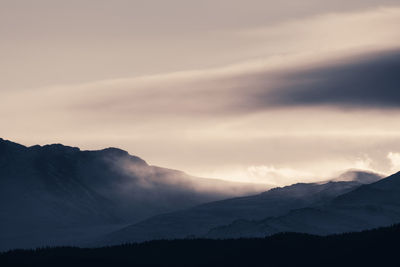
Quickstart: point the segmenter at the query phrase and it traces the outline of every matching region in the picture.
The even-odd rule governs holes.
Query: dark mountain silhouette
[[[218,180],[193,177],[179,171],[148,165],[145,161],[117,148],[111,148],[95,151],[82,151],[78,148],[58,144],[26,147],[0,138],[0,250],[55,245],[77,245],[82,246],[112,244],[160,239],[204,237],[218,238],[241,237],[262,237],[276,233],[288,231],[316,234],[326,234],[367,229],[400,221],[400,198],[397,193],[400,189],[399,174],[368,185],[362,184],[381,179],[380,175],[350,170],[333,181],[323,183],[297,184],[245,197],[231,197],[246,194],[253,194],[265,187],[261,185],[235,183]]]
[[[78,148],[65,146],[59,144],[27,147],[8,141],[0,139],[0,249],[61,244],[72,244],[112,230],[156,214],[190,207],[203,203],[240,195],[264,191],[266,187],[259,185],[245,184],[193,177],[182,172],[148,165],[145,161],[122,150],[114,148],[109,148],[97,151],[82,151]]]
[[[144,243],[92,249],[83,249],[71,247],[48,248],[33,250],[18,250],[0,254],[0,266],[38,266],[42,267],[51,266],[177,266],[295,266],[390,266],[399,266],[398,253],[398,242],[400,238],[400,225],[395,225],[390,227],[361,232],[332,235],[324,237],[306,234],[290,233],[282,233],[267,238],[251,239],[236,239],[222,240],[196,239],[161,241],[153,241]]]
[[[236,221],[228,225],[218,227],[210,231],[206,236],[214,238],[249,237],[259,237],[269,235],[280,232],[297,232],[323,235],[327,234],[357,231],[378,227],[385,226],[400,222],[400,172],[374,183],[361,186],[351,192],[338,196],[328,203],[319,207],[309,207],[301,209],[293,210],[283,216],[271,217],[256,221],[244,220]]]
[[[204,236],[211,229],[221,225],[228,224],[236,220],[260,220],[267,217],[286,215],[291,210],[312,206],[320,205],[340,195],[348,192],[362,185],[361,182],[378,180],[382,177],[373,173],[357,171],[351,171],[343,174],[337,179],[352,176],[356,181],[351,181],[329,182],[321,184],[317,183],[300,183],[280,188],[275,188],[258,195],[229,199],[205,204],[184,210],[154,216],[150,218],[117,231],[106,236],[96,244],[119,244],[129,242],[134,242],[158,239],[167,239]],[[365,177],[369,179],[361,179]]]

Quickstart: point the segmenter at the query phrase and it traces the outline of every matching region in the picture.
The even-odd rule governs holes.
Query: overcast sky
[[[179,169],[200,176],[282,185],[300,181],[320,180],[350,168],[361,168],[389,174],[400,169],[400,5],[398,0],[339,0],[335,1],[307,0],[292,1],[182,0],[157,1],[121,0],[106,1],[100,0],[59,1],[55,0],[0,0],[0,136],[26,145],[60,143],[91,149],[115,146],[141,157],[151,164]]]

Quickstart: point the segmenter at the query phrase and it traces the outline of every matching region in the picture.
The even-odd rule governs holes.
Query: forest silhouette
[[[99,248],[83,248],[69,247],[41,248],[33,250],[13,250],[0,254],[0,266],[137,266],[399,266],[400,262],[398,258],[398,245],[400,238],[400,224],[388,227],[360,232],[326,236],[318,236],[296,233],[281,233],[265,238],[216,240],[200,239],[163,240]]]

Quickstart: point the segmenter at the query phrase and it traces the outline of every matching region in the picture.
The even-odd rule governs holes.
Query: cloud
[[[354,162],[354,166],[351,168],[363,170],[374,171],[374,169],[372,167],[372,159],[365,155],[363,158],[359,158]]]
[[[245,114],[273,108],[292,106],[327,106],[361,108],[397,108],[400,97],[398,88],[400,84],[399,72],[400,66],[400,38],[396,25],[400,24],[400,8],[380,8],[361,12],[321,15],[282,23],[264,28],[249,29],[231,33],[238,39],[245,39],[260,46],[259,50],[253,46],[246,46],[246,51],[257,54],[257,59],[223,67],[192,71],[188,71],[138,78],[109,81],[85,86],[95,88],[94,99],[81,98],[73,103],[87,109],[108,108],[112,111],[135,112],[145,111],[150,114],[156,114],[229,115]]]
[[[172,194],[185,192],[188,194],[199,194],[204,196],[227,197],[252,194],[264,191],[269,188],[272,188],[270,184],[235,182],[213,179],[202,178],[191,176],[181,171],[142,164],[138,164],[126,158],[123,158],[112,161],[118,168],[116,169],[131,178],[120,188],[121,192],[141,194],[142,190],[152,189],[152,198],[158,195],[162,196],[167,193]]]
[[[400,51],[392,51],[373,55],[368,55],[364,58],[351,58],[337,64],[328,63],[327,66],[322,66],[303,71],[286,74],[286,79],[290,81],[290,85],[284,85],[280,87],[272,92],[266,92],[263,97],[266,106],[271,105],[282,105],[286,106],[301,105],[324,105],[342,107],[367,108],[400,108]]]
[[[270,185],[274,187],[279,186],[283,186],[292,184],[296,182],[309,182],[321,179],[314,176],[316,175],[307,171],[286,166],[275,166],[271,164],[269,165],[260,165],[238,166],[220,166],[217,170],[205,172],[199,174],[204,177],[212,177],[222,179],[230,180],[240,182],[248,182],[256,184],[265,185],[265,184]]]
[[[252,181],[267,181],[278,186],[287,184],[297,180],[315,178],[312,173],[304,171],[286,167],[277,167],[270,165],[269,166],[263,165],[259,165],[257,166],[251,166],[247,168],[248,179]]]
[[[202,175],[206,177],[216,177],[239,181],[245,181],[264,184],[271,184],[277,186],[285,186],[300,182],[319,182],[326,181],[333,178],[336,178],[348,170],[358,170],[379,173],[379,171],[374,168],[375,163],[374,160],[367,155],[363,155],[358,157],[353,157],[330,159],[325,158],[323,159],[319,158],[307,159],[307,162],[302,164],[291,163],[266,164],[243,166],[225,166],[213,172],[207,172]]]
[[[131,119],[173,116],[183,117],[194,116],[202,117],[217,116],[236,116],[289,107],[320,106],[343,108],[360,108],[364,109],[377,108],[391,109],[400,107],[400,79],[398,74],[400,70],[400,50],[369,53],[345,58],[342,56],[325,58],[317,63],[307,63],[307,59],[313,60],[310,56],[303,59],[304,63],[279,63],[273,66],[278,59],[264,65],[259,64],[235,66],[214,70],[185,72],[139,78],[102,81],[72,86],[61,86],[36,91],[5,94],[0,109],[14,113],[19,107],[21,112],[33,111],[28,114],[40,114],[41,120],[56,113],[75,118],[78,113],[80,118],[103,118],[98,123],[108,119],[115,120],[127,120]],[[288,60],[284,56],[283,61]]]
[[[72,85],[57,86],[27,91],[12,92],[6,91],[1,95],[3,101],[0,110],[16,113],[25,111],[29,114],[41,113],[41,120],[53,113],[58,113],[76,118],[76,114],[83,118],[133,118],[137,113],[144,117],[165,116],[169,115],[178,116],[233,116],[257,112],[274,108],[311,105],[366,108],[396,108],[400,102],[399,84],[400,52],[399,47],[400,39],[396,25],[400,22],[400,8],[384,8],[365,12],[323,15],[276,25],[272,27],[232,33],[237,38],[247,38],[250,43],[258,43],[266,48],[257,52],[257,59],[223,67],[122,79],[115,79]],[[254,47],[246,45],[246,50],[253,51]]]
[[[391,109],[400,107],[400,75],[400,49],[391,51],[375,51],[359,55],[328,57],[316,63],[310,63],[294,64],[283,69],[278,65],[275,69],[268,64],[261,67],[256,64],[252,66],[245,66],[241,69],[235,66],[216,70],[179,73],[163,76],[129,80],[112,81],[81,86],[83,92],[77,91],[76,95],[69,93],[66,99],[73,100],[65,103],[69,109],[76,109],[82,112],[106,112],[116,113],[121,115],[139,113],[151,115],[164,115],[189,114],[199,116],[217,115],[221,116],[246,114],[283,107],[310,106],[323,106],[343,108],[376,108]]]
[[[388,160],[389,159],[391,166],[391,170],[392,172],[396,172],[400,171],[400,153],[393,152],[389,152],[387,156]]]
[[[226,164],[246,166],[241,173],[249,175],[248,166],[265,166],[252,169],[253,176],[295,174],[289,170],[318,174],[347,167],[368,166],[365,162],[355,162],[354,158],[367,153],[375,162],[381,157],[385,171],[387,166],[386,153],[399,149],[400,127],[396,121],[399,115],[399,86],[400,38],[397,25],[400,21],[400,8],[386,8],[366,12],[337,14],[300,19],[254,31],[224,33],[234,45],[236,40],[240,41],[247,61],[226,66],[119,79],[114,79],[25,90],[0,90],[0,107],[1,133],[4,137],[27,144],[59,142],[80,146],[87,149],[114,146],[125,148],[155,164],[184,170],[194,174],[202,174],[215,167]],[[322,166],[321,161],[330,162]],[[229,179],[229,172],[223,178]]]

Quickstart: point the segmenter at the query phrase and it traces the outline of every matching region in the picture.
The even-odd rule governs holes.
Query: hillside
[[[262,220],[253,221],[247,220],[239,220],[225,226],[216,227],[209,232],[206,236],[212,238],[253,237],[261,237],[280,232],[296,232],[325,235],[327,234],[357,231],[386,226],[400,222],[400,173],[397,173],[371,184],[363,185],[354,190],[342,195],[338,196],[322,206],[318,207],[309,207],[293,210],[282,216],[267,217]]]
[[[343,181],[339,182],[329,182],[321,184],[315,183],[300,183],[280,188],[275,188],[257,195],[228,199],[204,204],[191,208],[179,211],[158,215],[129,226],[123,229],[107,235],[95,245],[117,244],[158,239],[167,239],[191,237],[201,237],[207,234],[209,230],[218,226],[231,223],[236,220],[260,220],[266,217],[281,216],[286,214],[292,210],[313,206],[319,206],[336,197],[357,188],[363,184],[357,181]],[[375,174],[375,180],[379,180],[381,177]],[[374,174],[369,174],[369,181],[371,178]]]
[[[94,237],[157,214],[191,207],[199,204],[231,197],[255,193],[264,191],[268,186],[229,182],[220,180],[199,178],[188,175],[183,172],[149,165],[143,160],[117,148],[111,148],[95,151],[82,151],[78,148],[57,144],[51,145],[26,147],[0,138],[0,249],[42,246],[60,244],[79,244]]]

